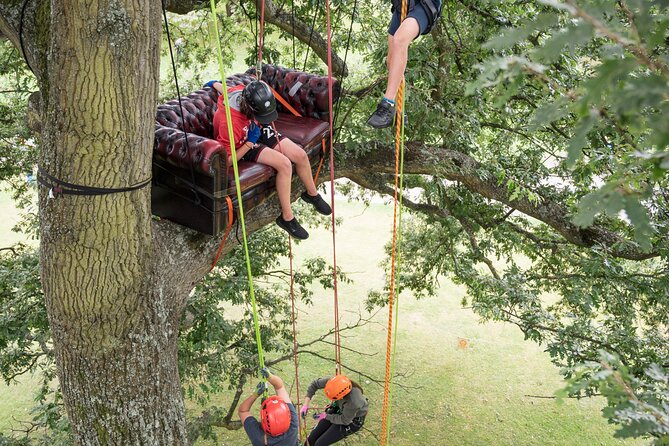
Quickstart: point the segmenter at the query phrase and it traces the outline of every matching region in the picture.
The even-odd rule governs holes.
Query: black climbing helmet
[[[261,124],[268,124],[277,119],[278,115],[276,108],[276,100],[268,84],[262,81],[254,80],[245,87],[242,93],[243,98],[253,111],[255,119]]]

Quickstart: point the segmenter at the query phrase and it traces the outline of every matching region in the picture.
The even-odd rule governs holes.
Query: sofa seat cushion
[[[242,161],[238,163],[241,190],[246,191],[270,180],[277,172],[269,166],[259,163]],[[228,194],[236,194],[236,189],[233,166],[230,166],[228,173]]]
[[[321,139],[329,133],[329,123],[316,119],[305,117],[297,117],[289,114],[279,113],[279,116],[275,123],[277,130],[283,135],[300,145],[308,151],[315,146],[321,144]]]

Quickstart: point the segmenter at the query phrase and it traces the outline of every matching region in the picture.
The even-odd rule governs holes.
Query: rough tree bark
[[[162,280],[158,257],[153,254],[149,188],[119,194],[49,199],[41,187],[40,201],[42,277],[61,385],[69,417],[79,444],[187,444],[185,417],[177,366],[176,345],[180,312],[188,292]],[[43,89],[44,130],[41,168],[66,182],[99,187],[117,188],[141,182],[150,177],[160,40],[160,3],[113,0],[87,3],[68,1],[52,2],[47,81]]]
[[[102,196],[67,196],[49,199],[45,188],[40,188],[41,254],[42,278],[60,381],[69,418],[78,444],[88,445],[111,444],[124,445],[187,444],[184,406],[178,373],[176,341],[180,316],[192,282],[170,269],[168,245],[160,232],[152,232],[149,189]],[[22,3],[20,8],[9,2],[0,4],[2,32],[21,49],[40,82],[42,134],[40,168],[61,180],[81,185],[115,188],[138,183],[151,176],[151,156],[159,69],[160,25],[160,3],[123,0],[77,2],[69,1]]]

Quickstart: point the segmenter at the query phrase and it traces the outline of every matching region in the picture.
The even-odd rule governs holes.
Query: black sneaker
[[[392,123],[396,113],[395,110],[395,106],[387,101],[382,99],[378,105],[376,110],[370,117],[367,122],[367,124],[373,127],[378,129],[385,128],[389,127]]]
[[[289,221],[285,221],[280,214],[276,220],[277,225],[289,233],[289,235],[296,239],[303,240],[307,239],[309,236],[308,232],[300,225],[296,218]]]
[[[333,212],[329,204],[323,200],[321,196],[317,192],[317,195],[313,196],[309,195],[306,191],[301,194],[302,200],[314,206],[314,207],[320,214],[325,215],[329,215]]]

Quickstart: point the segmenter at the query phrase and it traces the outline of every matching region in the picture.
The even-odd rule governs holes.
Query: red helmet
[[[261,405],[261,425],[264,432],[271,436],[278,436],[283,434],[289,429],[291,421],[291,415],[290,410],[286,402],[281,399],[278,396],[274,395],[267,398]]]
[[[352,388],[352,384],[349,378],[344,375],[336,375],[329,380],[326,384],[324,391],[325,395],[331,400],[340,400],[344,397],[350,392]]]

